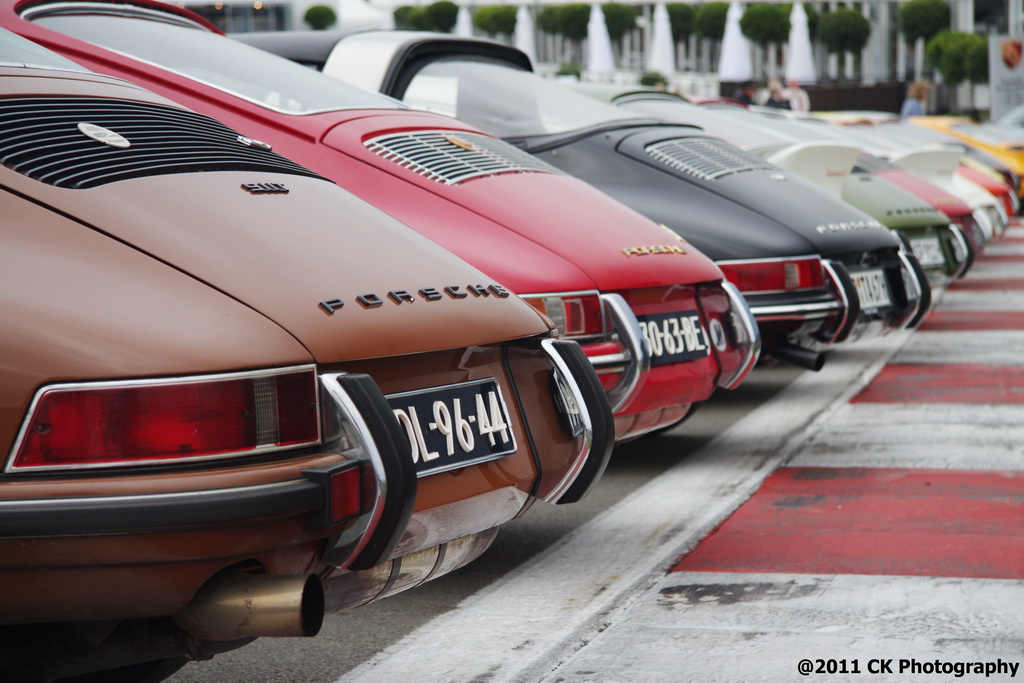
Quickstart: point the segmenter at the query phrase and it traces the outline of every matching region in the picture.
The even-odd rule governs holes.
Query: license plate
[[[399,422],[405,430],[412,448],[412,458],[419,477],[500,458],[516,451],[516,444],[506,404],[497,382],[494,378],[389,395],[387,400]]]
[[[891,300],[884,272],[880,269],[857,272],[851,274],[857,289],[862,308],[874,308],[891,305]]]
[[[702,326],[698,312],[694,310],[678,312],[644,315],[638,316],[639,324],[649,347],[652,365],[662,365],[697,359],[705,357],[710,353],[706,333]]]
[[[928,268],[944,265],[945,261],[938,238],[936,237],[910,239],[910,243],[912,251],[923,267]]]

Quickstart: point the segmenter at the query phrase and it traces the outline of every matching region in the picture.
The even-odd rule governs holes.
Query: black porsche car
[[[901,246],[900,240],[879,222],[806,181],[695,127],[668,124],[602,103],[534,74],[528,57],[517,49],[487,40],[408,31],[369,31],[349,34],[283,33],[237,36],[241,40],[322,70],[329,75],[400,99],[413,106],[454,116],[499,136],[568,173],[583,179],[675,232],[716,261],[745,295],[761,329],[765,353],[816,369],[824,362],[822,351],[837,342],[873,336],[918,323],[930,305],[930,287],[918,261]]]

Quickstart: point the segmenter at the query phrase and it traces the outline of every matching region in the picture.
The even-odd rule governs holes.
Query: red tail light
[[[9,470],[93,467],[142,464],[180,460],[190,460],[269,451],[316,443],[320,441],[316,375],[312,368],[306,369],[202,377],[50,386],[40,391],[34,401]]]
[[[817,257],[802,257],[800,258],[733,261],[717,262],[727,279],[735,285],[743,292],[749,294],[758,294],[820,288],[824,286],[824,278],[821,260]]]
[[[575,292],[543,295],[528,295],[523,297],[528,303],[549,317],[554,323],[561,337],[569,339],[602,335],[604,328],[601,299],[597,292]]]

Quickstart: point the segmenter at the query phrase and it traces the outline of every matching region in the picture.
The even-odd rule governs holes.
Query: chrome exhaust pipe
[[[321,580],[315,575],[297,575],[275,576],[227,572],[211,578],[182,610],[173,616],[174,621],[185,631],[204,640],[225,641],[251,637],[304,637],[315,636],[322,626],[325,609],[324,589]]]
[[[801,367],[817,372],[823,367],[825,360],[825,354],[794,345],[781,345],[771,349],[770,354],[781,360],[789,362]]]

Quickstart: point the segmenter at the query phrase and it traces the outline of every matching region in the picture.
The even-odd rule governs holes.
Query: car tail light
[[[555,325],[561,338],[573,339],[601,335],[604,330],[601,299],[597,292],[575,292],[571,293],[532,295],[522,296],[527,302],[550,318]]]
[[[318,391],[314,369],[306,368],[187,378],[53,385],[38,391],[7,470],[106,467],[213,458],[272,451],[320,442]]]
[[[819,257],[802,257],[796,258],[732,261],[717,262],[728,280],[737,286],[743,293],[768,293],[820,288],[824,286],[823,268]]]

